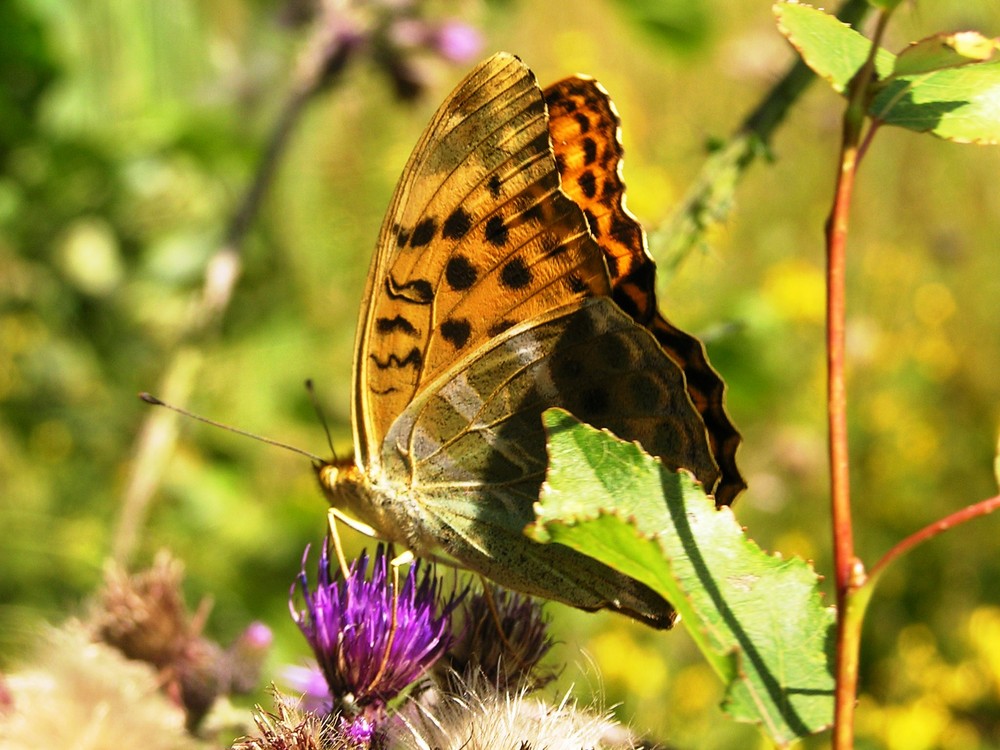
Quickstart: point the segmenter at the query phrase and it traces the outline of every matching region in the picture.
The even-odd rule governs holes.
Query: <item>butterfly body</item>
[[[604,154],[604,173],[597,171],[598,149],[580,140],[581,165],[558,160],[574,154],[570,137],[554,145],[555,125],[584,127],[578,115],[588,111],[553,92],[549,103],[526,66],[502,52],[479,65],[441,106],[409,159],[382,227],[359,324],[354,375],[355,461],[319,467],[319,478],[332,504],[371,526],[381,538],[400,543],[417,554],[445,556],[508,587],[587,609],[613,608],[662,628],[674,617],[669,605],[645,586],[563,546],[536,544],[523,534],[545,476],[546,454],[540,413],[556,405],[623,438],[636,441],[671,468],[689,469],[709,490],[725,485],[728,454],[722,457],[688,388],[684,357],[676,363],[644,324],[658,316],[652,294],[651,259],[612,261],[594,232],[622,238],[628,234],[620,192],[582,210],[580,204],[619,163],[613,153]],[[651,308],[643,321],[614,298],[631,294]],[[639,270],[629,277],[612,275],[608,263]],[[577,168],[572,187],[559,174]],[[705,402],[722,413],[721,404],[709,396]],[[563,120],[549,114],[561,103]]]

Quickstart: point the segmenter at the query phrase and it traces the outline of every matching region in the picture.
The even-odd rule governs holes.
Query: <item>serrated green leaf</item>
[[[681,621],[728,688],[723,709],[739,721],[758,723],[781,746],[827,727],[832,719],[833,676],[831,672],[834,611],[822,605],[815,573],[804,561],[768,555],[744,535],[729,508],[719,509],[686,472],[672,473],[634,444],[620,441],[608,433],[581,424],[565,412],[553,409],[544,414],[550,457],[549,473],[536,508],[537,522],[528,530],[536,539],[564,544],[591,556],[656,590],[678,610]]]
[[[928,132],[945,139],[963,143],[1000,144],[1000,60],[941,70],[932,73],[895,77],[888,81],[875,97],[869,109],[870,114],[888,124],[895,125],[919,132]]]
[[[920,132],[929,132],[944,139],[967,143],[992,144],[1000,143],[1000,61],[983,62],[904,76],[893,75],[898,58],[881,48],[876,55],[876,70],[881,84],[869,107],[869,114],[885,123]],[[809,6],[781,2],[774,7],[780,30],[814,71],[829,82],[838,93],[844,94],[851,80],[867,58],[871,45],[870,40],[828,14]]]
[[[949,34],[937,34],[911,44],[897,56],[893,73],[898,76],[921,74],[943,69],[984,62],[990,59],[1000,44],[1000,40],[989,38],[971,30]]]
[[[813,71],[829,82],[838,93],[844,94],[850,82],[867,59],[871,46],[871,41],[835,17],[813,7],[791,3],[779,3],[773,7],[779,29]],[[876,54],[876,71],[881,79],[891,74],[896,57],[883,49]]]

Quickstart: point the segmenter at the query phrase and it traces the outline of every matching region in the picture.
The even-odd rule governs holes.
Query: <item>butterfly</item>
[[[407,162],[382,226],[369,273],[357,331],[353,379],[354,458],[317,465],[319,480],[333,507],[370,526],[381,539],[402,544],[417,555],[443,556],[506,587],[589,610],[612,608],[656,627],[669,627],[675,617],[669,605],[649,588],[565,546],[536,543],[523,534],[545,476],[547,459],[541,413],[549,407],[562,407],[583,421],[639,443],[671,469],[687,468],[724,505],[745,486],[733,459],[740,438],[722,407],[723,382],[709,365],[700,342],[674,327],[657,311],[654,263],[646,252],[643,230],[624,206],[618,117],[605,91],[594,80],[573,76],[542,91],[530,70],[515,56],[499,52],[473,69],[437,110]]]

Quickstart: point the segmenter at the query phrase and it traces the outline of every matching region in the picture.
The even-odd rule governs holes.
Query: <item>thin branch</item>
[[[851,512],[845,363],[846,295],[846,246],[851,202],[857,170],[860,144],[869,101],[871,83],[876,79],[875,58],[892,12],[884,11],[879,14],[868,57],[851,82],[848,103],[844,113],[842,143],[833,202],[827,224],[827,352],[829,453],[831,480],[831,508],[837,607],[838,611],[835,662],[836,689],[833,746],[836,750],[852,750],[854,742],[854,717],[857,689],[861,625],[864,608],[852,595],[864,581],[863,567],[855,556]]]
[[[888,565],[914,547],[931,539],[936,536],[961,524],[992,513],[1000,508],[1000,494],[961,509],[929,525],[907,537],[892,547],[871,569],[868,575],[868,582],[873,583],[884,571]]]

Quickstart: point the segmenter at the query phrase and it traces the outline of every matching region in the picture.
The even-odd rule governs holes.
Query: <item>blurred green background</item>
[[[41,623],[80,612],[114,544],[141,425],[151,410],[134,396],[147,389],[212,417],[325,455],[325,439],[301,383],[313,377],[341,452],[350,450],[349,389],[355,321],[374,240],[397,177],[431,112],[469,66],[438,66],[423,99],[404,105],[372,66],[358,65],[305,112],[247,242],[242,276],[219,326],[204,338],[185,339],[190,311],[228,218],[252,175],[262,144],[284,100],[307,30],[294,22],[306,3],[287,0],[6,0],[0,4],[0,565],[0,669],[16,668]],[[858,552],[869,565],[904,535],[963,505],[997,493],[993,470],[1000,411],[1000,152],[888,129],[881,132],[861,169],[850,237],[848,327],[852,470]],[[740,462],[751,487],[734,509],[751,536],[766,548],[814,560],[820,573],[830,575],[825,445],[822,232],[832,185],[842,101],[817,84],[798,103],[773,143],[774,161],[755,163],[739,188],[733,214],[660,285],[664,312],[703,340],[728,385],[728,409],[745,436]],[[503,48],[521,55],[544,84],[578,71],[594,75],[609,89],[623,118],[629,205],[650,229],[663,221],[697,174],[710,139],[728,136],[794,59],[772,23],[769,0],[650,4],[670,23],[655,25],[633,3],[577,0],[571,5],[511,1],[440,4],[444,12],[478,25],[486,39],[482,56]],[[142,565],[164,546],[186,563],[189,598],[215,600],[207,632],[227,643],[253,618],[267,622],[277,635],[269,676],[308,652],[287,614],[287,593],[305,545],[322,539],[326,508],[306,459],[185,420],[176,445],[139,474],[156,482],[133,561]],[[889,572],[876,595],[865,632],[859,748],[1000,748],[1000,518],[986,518],[932,541]],[[766,747],[754,728],[730,724],[718,710],[722,689],[684,633],[660,634],[608,614],[587,615],[552,604],[555,661],[568,664],[557,685],[589,701],[594,694],[636,728],[683,748]],[[896,48],[935,31],[969,28],[1000,35],[1000,7],[992,0],[936,1],[904,8],[891,27],[888,46]],[[193,387],[187,390],[164,375],[188,367]]]

